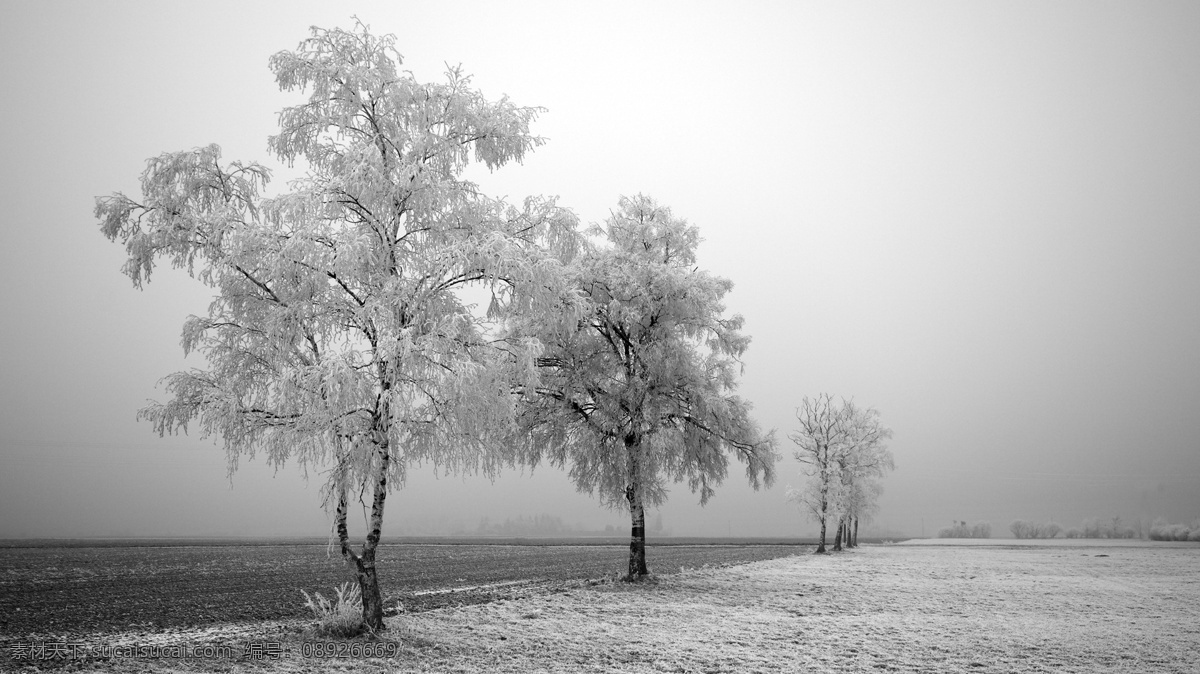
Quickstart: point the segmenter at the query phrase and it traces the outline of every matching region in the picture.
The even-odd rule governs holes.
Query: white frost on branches
[[[504,320],[515,314],[549,312],[573,316],[579,305],[563,271],[581,241],[575,216],[548,199],[530,198],[519,208],[484,196],[460,175],[471,160],[493,169],[518,160],[543,141],[528,130],[540,109],[485,99],[456,68],[440,83],[420,83],[403,70],[391,36],[374,37],[360,23],[356,31],[314,29],[295,51],[278,52],[269,62],[281,89],[307,92],[307,101],[282,111],[269,148],[283,162],[304,161],[309,173],[275,199],[260,195],[270,172],[260,164],[223,163],[216,144],[150,159],[139,201],[119,193],[97,201],[96,214],[106,237],[124,243],[129,257],[123,270],[139,288],[163,258],[216,291],[207,315],[186,320],[182,347],[205,355],[209,367],[166,376],[167,403],[153,403],[139,412],[161,434],[185,430],[194,421],[224,442],[232,472],[240,457],[264,452],[270,462],[330,467],[326,494],[336,505],[343,534],[348,491],[374,494],[367,546],[374,555],[386,492],[403,483],[407,465],[425,461],[446,470],[492,472],[515,459],[507,439],[514,426],[513,385],[536,382],[537,341],[505,331]],[[475,316],[459,295],[468,285],[490,289],[493,300],[486,317]]]
[[[830,394],[823,394],[814,399],[805,398],[796,413],[800,428],[788,436],[798,446],[794,451],[794,458],[802,464],[803,485],[799,488],[789,488],[786,496],[821,526],[821,544],[823,548],[827,524],[831,517],[837,525],[861,518],[869,518],[876,508],[878,497],[882,491],[881,480],[886,471],[894,469],[894,460],[885,443],[893,433],[879,423],[879,412],[871,408],[862,408],[847,400],[836,406]]]

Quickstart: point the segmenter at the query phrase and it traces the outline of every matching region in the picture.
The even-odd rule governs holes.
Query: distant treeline
[[[561,518],[547,514],[541,514],[528,518],[520,516],[515,520],[507,518],[502,522],[493,522],[487,517],[482,518],[475,533],[479,535],[498,536],[558,536],[581,533],[578,528],[566,525]]]
[[[1095,518],[1084,520],[1080,527],[1065,529],[1056,522],[1039,523],[1023,520],[1016,520],[1010,524],[1010,530],[1017,539],[1048,539],[1057,537],[1061,534],[1063,538],[1078,539],[1129,539],[1142,538],[1140,521],[1136,527],[1123,524],[1118,516],[1108,520],[1102,520]]]
[[[1139,520],[1132,526],[1123,523],[1119,517],[1115,517],[1110,520],[1102,520],[1095,518],[1084,520],[1080,527],[1065,529],[1055,522],[1039,523],[1016,519],[1009,528],[1017,539],[1053,538],[1060,536],[1070,539],[1131,539],[1148,538],[1154,540],[1200,541],[1200,520],[1194,521],[1190,526],[1182,524],[1171,524],[1161,519],[1155,520],[1147,533]]]
[[[541,514],[530,517],[520,516],[515,519],[507,518],[502,522],[493,522],[487,517],[482,518],[474,534],[482,536],[519,537],[589,536],[602,535],[617,535],[622,532],[608,524],[603,531],[588,530],[579,525],[573,526],[567,524],[559,517],[547,514]],[[661,514],[656,514],[648,530],[655,533],[663,533]]]
[[[940,529],[937,533],[937,538],[991,538],[992,526],[989,522],[980,522],[970,525],[965,521],[955,521],[952,526]]]
[[[1152,540],[1177,541],[1200,541],[1200,520],[1195,520],[1190,525],[1169,523],[1159,518],[1146,532],[1140,520],[1131,526],[1123,523],[1118,516],[1108,520],[1093,518],[1084,520],[1080,526],[1067,529],[1054,522],[1042,523],[1024,520],[1014,520],[1008,528],[1017,539],[1052,539],[1058,537],[1073,539],[1133,539],[1148,538]],[[935,536],[939,538],[991,538],[992,526],[989,522],[970,523],[955,520],[952,526],[940,528]]]

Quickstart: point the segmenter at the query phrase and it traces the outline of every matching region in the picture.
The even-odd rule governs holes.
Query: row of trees
[[[1064,538],[1075,539],[1132,539],[1141,537],[1141,521],[1137,522],[1137,528],[1123,523],[1119,517],[1114,517],[1109,521],[1092,518],[1084,520],[1079,527],[1065,528],[1055,522],[1039,523],[1017,520],[1010,524],[1010,529],[1016,538],[1055,538],[1061,534]]]
[[[1017,519],[1010,524],[1009,529],[1016,539],[1051,539],[1061,535],[1065,538],[1112,539],[1140,538],[1141,523],[1136,528],[1123,524],[1118,516],[1108,521],[1093,519],[1084,520],[1081,527],[1066,529],[1054,522],[1042,523]],[[991,523],[981,522],[974,525],[956,521],[953,526],[940,529],[937,533],[938,538],[991,538]],[[1167,526],[1162,522],[1156,521],[1155,526]],[[1189,529],[1183,527],[1185,540]],[[1151,529],[1152,539],[1155,531]]]
[[[799,429],[788,436],[797,446],[793,457],[802,464],[805,483],[799,488],[788,488],[788,498],[796,503],[820,525],[818,553],[826,552],[827,529],[831,521],[836,525],[833,550],[841,550],[843,545],[856,546],[860,519],[870,516],[877,507],[877,500],[882,491],[881,479],[887,471],[894,469],[894,458],[884,442],[892,436],[891,430],[881,425],[878,412],[871,408],[863,408],[846,399],[835,405],[831,395],[823,394],[813,399],[805,397],[796,413]]]
[[[581,232],[576,216],[551,199],[529,198],[519,207],[486,196],[462,174],[472,160],[493,170],[521,158],[544,142],[528,128],[541,109],[486,99],[456,67],[439,83],[421,83],[403,70],[391,36],[375,37],[361,24],[354,31],[314,29],[295,51],[278,52],[269,62],[281,90],[307,92],[306,101],[283,110],[269,149],[283,163],[304,162],[309,172],[277,197],[262,194],[271,172],[259,163],[223,162],[217,145],[156,156],[142,175],[139,200],[119,193],[96,200],[103,235],[124,244],[128,257],[124,271],[139,288],[163,259],[184,270],[216,292],[207,315],[186,320],[182,347],[203,354],[208,366],[166,376],[167,401],[140,410],[160,435],[185,430],[192,421],[224,443],[232,471],[241,458],[263,453],[274,466],[292,460],[324,471],[326,506],[332,509],[341,552],[355,568],[367,627],[382,630],[382,603],[375,563],[387,494],[400,486],[414,461],[449,472],[495,473],[504,466],[550,464],[566,468],[578,488],[631,512],[630,579],[646,575],[644,507],[664,501],[668,481],[686,482],[704,504],[726,476],[731,453],[755,488],[774,481],[775,441],[750,418],[750,405],[735,394],[741,357],[748,345],[740,316],[725,317],[722,300],[733,284],[696,267],[697,230],[648,197],[622,198],[608,220]],[[847,454],[827,492],[842,524],[858,517],[867,501],[849,496],[872,485],[840,478],[860,469]],[[371,502],[366,537],[358,549],[350,545],[347,515],[352,498]],[[464,290],[489,297],[485,312],[473,309]]]
[[[1080,528],[1065,529],[1060,525],[1054,522],[1041,523],[1023,520],[1016,520],[1009,524],[1009,529],[1016,539],[1050,539],[1061,535],[1066,538],[1135,538],[1139,535],[1134,528],[1123,525],[1119,518],[1113,518],[1109,523],[1094,519],[1086,520]],[[937,538],[991,538],[991,523],[981,522],[969,526],[965,521],[955,521],[951,527],[944,527],[937,532]]]

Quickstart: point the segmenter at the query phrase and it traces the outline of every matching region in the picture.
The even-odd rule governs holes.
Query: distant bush
[[[1063,530],[1061,526],[1056,523],[1052,522],[1042,524],[1021,520],[1016,520],[1010,524],[1010,530],[1017,539],[1047,539],[1054,538],[1060,534]]]
[[[937,532],[937,538],[990,538],[992,528],[990,522],[980,522],[973,525],[968,525],[966,521],[955,521],[951,527],[944,527]]]
[[[1015,520],[1010,524],[1009,528],[1015,538],[1022,539],[1027,539],[1036,537],[1037,525],[1031,522],[1023,520]]]
[[[1169,541],[1200,541],[1200,520],[1193,522],[1191,526],[1180,524],[1170,524],[1160,519],[1155,521],[1150,530],[1149,534],[1150,540]]]
[[[306,591],[301,590],[306,600],[305,604],[313,613],[317,621],[316,632],[322,636],[341,637],[352,637],[362,633],[365,628],[362,619],[361,591],[357,584],[344,583],[335,589],[336,601],[328,600],[318,592],[314,592],[314,596],[309,596]]]

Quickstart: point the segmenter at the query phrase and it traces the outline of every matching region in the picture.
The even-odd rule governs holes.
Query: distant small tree
[[[1016,539],[1022,539],[1033,538],[1036,532],[1036,525],[1030,522],[1023,520],[1016,520],[1011,523],[1009,529]]]
[[[335,530],[344,556],[355,568],[367,628],[384,627],[376,561],[387,493],[403,483],[409,461],[427,462],[451,471],[492,471],[514,459],[506,441],[513,425],[512,385],[535,380],[536,343],[493,327],[511,314],[570,311],[571,294],[554,294],[577,237],[575,217],[546,200],[529,200],[521,209],[484,197],[460,175],[473,158],[491,169],[518,160],[543,141],[528,130],[539,109],[486,100],[458,69],[450,69],[443,83],[421,84],[401,68],[392,35],[376,39],[360,23],[356,31],[314,29],[295,51],[278,52],[269,63],[281,89],[309,91],[306,102],[284,109],[269,148],[284,162],[305,161],[310,172],[285,194],[268,200],[259,193],[270,173],[259,164],[222,164],[217,145],[157,156],[143,175],[140,201],[120,194],[98,199],[96,210],[105,237],[124,243],[129,257],[124,270],[139,288],[163,258],[217,291],[206,317],[190,317],[184,326],[183,349],[204,353],[209,367],[167,376],[168,402],[152,404],[139,413],[161,434],[185,430],[192,420],[223,440],[232,472],[241,457],[263,452],[275,466],[293,458],[301,464],[327,467],[326,503],[335,505]],[[371,505],[366,539],[356,552],[348,541],[347,510],[351,493],[368,494]],[[489,318],[474,314],[458,292],[471,285],[492,291]]]
[[[882,488],[877,481],[889,470],[894,469],[894,460],[884,441],[891,437],[892,431],[880,425],[877,410],[860,408],[850,401],[835,405],[830,394],[822,394],[814,399],[804,398],[796,413],[800,428],[788,436],[798,446],[793,455],[803,466],[804,485],[800,489],[788,488],[788,499],[796,503],[820,525],[820,535],[817,553],[825,553],[828,517],[836,517],[837,526],[833,549],[840,550],[849,533],[851,523],[874,510],[876,500]]]
[[[798,504],[820,527],[817,553],[826,553],[827,523],[838,499],[837,489],[841,486],[837,476],[837,455],[849,432],[840,421],[839,410],[833,403],[830,394],[822,394],[813,399],[805,398],[795,412],[800,428],[788,436],[798,446],[793,455],[804,467],[802,474],[806,479],[800,488],[789,488],[787,493],[788,499]]]
[[[697,269],[695,253],[700,240],[698,230],[646,196],[621,199],[617,211],[589,233],[605,242],[591,247],[570,266],[574,286],[585,306],[582,318],[536,314],[527,329],[546,347],[537,361],[541,376],[536,388],[525,389],[520,416],[527,464],[536,465],[541,459],[568,469],[579,491],[598,493],[603,504],[629,509],[632,525],[627,579],[636,579],[647,574],[645,508],[665,502],[667,481],[686,481],[704,505],[727,474],[729,453],[746,465],[746,476],[754,488],[774,482],[774,434],[763,434],[750,416],[751,404],[734,394],[748,337],[741,334],[742,317],[724,317],[722,299],[733,283]]]
[[[894,458],[883,442],[892,436],[892,431],[879,424],[879,412],[870,408],[860,408],[851,401],[844,401],[841,413],[849,429],[847,445],[837,455],[836,461],[841,484],[839,510],[841,514],[839,528],[844,530],[842,539],[848,547],[856,545],[856,535],[859,519],[864,516],[868,517],[877,509],[877,500],[883,489],[880,481],[887,471],[895,469]]]

